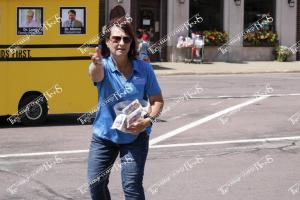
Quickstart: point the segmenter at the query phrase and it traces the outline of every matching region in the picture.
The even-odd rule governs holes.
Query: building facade
[[[221,46],[205,46],[204,59],[208,61],[221,61],[236,62],[247,61],[274,60],[274,53],[275,45],[256,44],[256,45],[246,44],[243,38],[239,39],[239,34],[245,32],[249,26],[266,15],[273,18],[271,23],[261,26],[262,30],[277,34],[278,40],[278,45],[283,45],[289,47],[300,41],[300,0],[102,0],[102,8],[106,16],[105,21],[107,22],[110,10],[117,5],[122,5],[126,11],[133,19],[133,25],[136,30],[141,29],[152,30],[153,34],[152,40],[153,44],[168,35],[167,40],[158,53],[152,54],[152,60],[171,61],[176,61],[179,56],[188,56],[190,50],[188,48],[183,50],[176,47],[177,41],[179,36],[190,36],[192,32],[216,31],[221,32],[225,32],[228,36],[228,42],[235,40],[230,45],[227,52],[223,53],[217,49]],[[191,27],[175,32],[181,26],[198,13],[203,18],[202,22]],[[289,60],[295,60],[300,59],[299,53],[293,55]],[[176,34],[169,34],[176,32]]]

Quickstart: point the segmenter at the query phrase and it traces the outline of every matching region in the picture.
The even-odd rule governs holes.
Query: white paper
[[[124,115],[129,115],[136,110],[141,108],[142,107],[138,100],[137,99],[132,102],[122,110],[122,113],[126,114]]]
[[[143,110],[140,106],[140,108],[134,111],[129,115],[127,117],[127,128],[129,128],[131,124],[132,124],[138,120],[142,117],[142,112]]]
[[[114,122],[111,128],[114,129],[123,130],[121,129],[125,126],[124,125],[126,119],[126,115],[124,114],[119,114],[114,121]]]

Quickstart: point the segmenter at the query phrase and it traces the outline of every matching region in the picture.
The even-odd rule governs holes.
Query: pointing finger
[[[102,52],[102,47],[100,44],[97,48],[96,46],[96,52],[99,58],[103,56],[101,54]]]

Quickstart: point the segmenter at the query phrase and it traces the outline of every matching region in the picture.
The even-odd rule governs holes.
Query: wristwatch
[[[149,118],[150,120],[151,126],[152,126],[156,119],[156,117],[152,117],[147,113],[148,114],[144,115],[144,118]]]
[[[151,124],[154,124],[152,123],[156,122],[156,117],[153,117],[149,116],[150,120],[151,120]]]

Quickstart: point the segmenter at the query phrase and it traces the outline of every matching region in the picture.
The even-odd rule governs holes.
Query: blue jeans
[[[88,164],[88,174],[89,186],[92,200],[111,200],[111,199],[108,187],[109,179],[109,175],[112,167],[119,153],[120,152],[122,185],[125,196],[125,200],[145,200],[145,196],[144,192],[143,183],[144,168],[148,152],[149,142],[149,136],[146,132],[142,132],[137,138],[134,142],[127,144],[116,144],[108,140],[102,139],[94,135],[92,139],[89,151]]]

